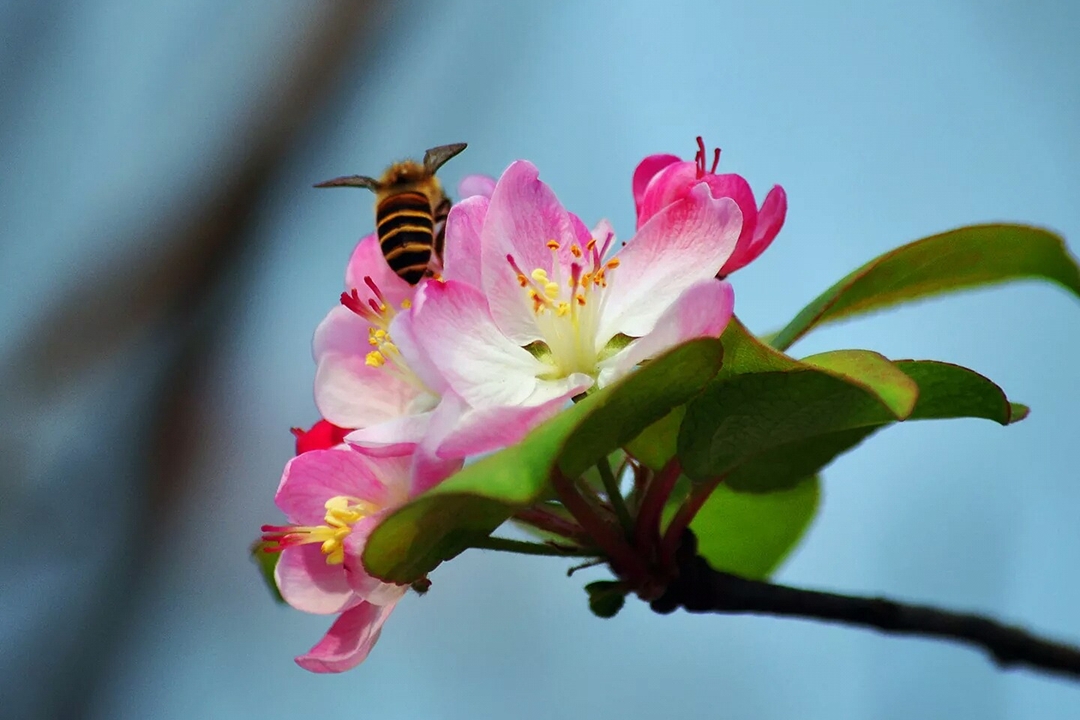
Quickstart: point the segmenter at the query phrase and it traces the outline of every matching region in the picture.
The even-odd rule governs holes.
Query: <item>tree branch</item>
[[[696,539],[687,531],[677,557],[679,576],[668,587],[665,593],[650,604],[655,612],[666,614],[680,607],[695,613],[760,614],[803,618],[871,628],[890,634],[941,638],[984,649],[1002,667],[1023,666],[1080,679],[1080,648],[1036,636],[1020,628],[1011,627],[982,616],[952,612],[932,607],[906,604],[888,599],[851,596],[801,589],[748,579],[714,570],[696,552]]]

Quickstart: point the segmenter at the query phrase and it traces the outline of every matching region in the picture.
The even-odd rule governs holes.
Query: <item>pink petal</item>
[[[413,456],[412,481],[411,491],[413,495],[419,495],[431,489],[461,469],[464,463],[463,458],[441,458],[435,453],[433,443],[428,442],[420,445]]]
[[[426,388],[436,395],[447,388],[446,381],[433,357],[427,353],[416,337],[413,319],[415,314],[411,311],[397,315],[389,327],[389,334],[393,344],[397,347],[409,370],[416,375]],[[417,306],[423,303],[425,291],[422,287],[417,296],[416,302]],[[429,283],[424,283],[425,288]]]
[[[552,240],[559,242],[567,254],[577,235],[569,215],[548,186],[539,180],[536,167],[525,161],[517,161],[509,166],[496,185],[482,231],[482,282],[495,324],[519,348],[541,337],[530,304],[518,282],[517,274],[506,259],[511,255],[523,272],[529,274],[538,268],[551,273],[555,254],[545,245]]]
[[[432,413],[428,412],[414,415],[407,415],[382,423],[353,431],[345,437],[346,441],[364,453],[373,457],[392,457],[412,452],[426,434]]]
[[[602,363],[600,378],[601,384],[607,385],[626,374],[639,364],[691,339],[702,337],[719,337],[733,315],[734,293],[730,283],[714,279],[708,279],[691,286],[662,314],[653,331],[633,342],[623,350]]]
[[[772,187],[759,211],[753,239],[747,251],[738,257],[733,255],[724,266],[722,274],[727,275],[757,259],[769,246],[781,229],[786,216],[787,204],[786,193],[780,185]]]
[[[458,280],[481,287],[481,233],[489,205],[488,197],[478,195],[464,199],[452,208],[446,224],[446,244],[444,252],[444,261],[443,278]]]
[[[691,285],[715,276],[732,252],[739,236],[742,218],[737,204],[729,198],[712,198],[707,184],[699,183],[687,197],[668,206],[652,217],[617,255],[620,265],[611,273],[597,339],[600,348],[616,334],[621,333],[640,338],[652,331],[661,315]]]
[[[330,354],[322,357],[317,368],[314,387],[316,405],[323,417],[342,427],[359,428],[377,424],[405,415],[422,412],[425,392],[390,373],[389,368],[367,366],[364,356]]]
[[[575,240],[580,247],[584,248],[594,237],[593,233],[579,216],[572,212],[568,212]],[[559,253],[563,258],[567,268],[573,260],[572,256],[568,256],[563,253]]]
[[[460,458],[493,451],[515,444],[524,438],[531,430],[563,409],[571,399],[592,384],[589,379],[584,386],[574,386],[569,390],[546,401],[532,406],[504,406],[465,410],[455,418],[455,422],[447,427],[438,445],[437,454],[445,458]]]
[[[275,496],[275,502],[291,521],[303,525],[322,525],[325,517],[325,503],[333,497],[348,496],[360,499],[381,508],[387,505],[391,497],[384,479],[377,475],[370,459],[349,448],[335,448],[324,450],[314,450],[292,458],[286,465],[281,482]]]
[[[358,243],[347,265],[345,281],[345,292],[357,289],[362,302],[375,297],[365,281],[365,277],[371,277],[389,303],[398,308],[403,301],[412,297],[415,289],[390,269],[383,255],[376,235],[372,234],[365,237]]]
[[[373,454],[352,448],[359,457],[359,462],[364,463],[373,477],[386,488],[386,498],[381,507],[385,509],[392,509],[406,502],[409,498],[409,475],[411,463],[411,451],[394,455],[386,454]]]
[[[458,196],[463,200],[475,196],[481,196],[489,199],[492,195],[496,184],[496,180],[490,176],[479,174],[465,176],[458,186]]]
[[[345,562],[343,575],[353,593],[370,603],[378,605],[385,605],[397,601],[406,591],[406,586],[387,583],[369,574],[362,564],[362,556],[368,537],[383,519],[384,513],[361,520],[354,525],[351,532],[345,541]]]
[[[547,368],[528,352],[504,336],[493,320],[484,295],[480,290],[463,283],[449,281],[444,283],[427,283],[423,304],[416,308],[413,320],[418,339],[430,355],[439,359],[440,368],[450,387],[470,405],[505,405],[522,403],[532,396],[538,385],[537,376]]]
[[[591,231],[592,238],[596,239],[601,246],[610,238],[613,246],[616,239],[614,229],[611,223],[605,219],[601,219]]]
[[[354,598],[354,594],[347,580],[343,565],[327,565],[326,556],[317,543],[284,548],[275,571],[275,580],[283,598],[293,607],[304,612],[319,614],[333,614],[344,610]]]
[[[364,602],[344,612],[333,624],[324,638],[307,653],[296,658],[296,663],[306,670],[319,673],[335,673],[344,671],[356,666],[365,659],[378,639],[383,625],[396,604],[392,604],[380,606]]]
[[[678,156],[666,154],[658,154],[649,156],[642,160],[634,171],[632,183],[632,189],[635,205],[635,209],[638,216],[638,228],[648,219],[641,216],[643,198],[648,184],[659,171],[668,166],[682,161]]]
[[[698,176],[697,165],[693,162],[681,161],[664,166],[649,181],[642,195],[638,215],[638,225],[639,229],[658,212],[674,202],[686,196],[691,188],[705,179]]]
[[[324,355],[332,353],[364,357],[372,348],[368,345],[368,331],[371,326],[368,322],[344,306],[336,305],[325,317],[316,328],[312,344],[312,354],[317,364]]]

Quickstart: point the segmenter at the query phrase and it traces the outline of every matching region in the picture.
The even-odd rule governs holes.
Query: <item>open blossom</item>
[[[309,613],[339,615],[324,638],[308,652],[296,658],[298,665],[314,672],[340,672],[361,663],[377,640],[383,624],[406,588],[383,582],[366,572],[360,559],[368,536],[388,511],[409,499],[409,459],[404,457],[371,458],[346,446],[305,452],[292,459],[286,467],[274,501],[288,518],[289,526],[263,526],[265,548],[282,553],[274,575],[283,598],[293,607]]]
[[[716,174],[720,151],[715,149],[711,166],[708,166],[704,143],[699,136],[698,141],[699,148],[694,162],[684,161],[673,155],[655,155],[647,157],[638,165],[633,177],[633,191],[639,229],[658,212],[672,203],[683,198],[702,182],[707,183],[713,198],[729,197],[737,203],[742,213],[743,223],[735,250],[724,264],[719,276],[725,276],[747,265],[761,255],[778,234],[784,222],[787,208],[786,192],[778,184],[772,188],[759,209],[750,186],[742,176],[732,173]]]
[[[320,412],[332,425],[354,429],[345,436],[346,441],[363,448],[366,454],[389,456],[411,454],[413,492],[429,489],[461,467],[465,456],[493,450],[517,442],[535,425],[557,412],[570,395],[553,396],[533,405],[525,412],[490,407],[474,408],[448,386],[437,360],[440,356],[419,346],[412,314],[417,289],[404,282],[387,265],[374,234],[361,239],[349,263],[341,306],[332,309],[316,331],[312,349],[316,360],[315,399]],[[487,211],[488,198],[480,196],[465,199],[447,221],[447,241],[442,276],[479,284],[480,261],[477,247],[456,242],[456,238],[476,235]]]
[[[470,254],[480,262],[467,279],[427,283],[417,297],[412,319],[416,339],[430,356],[439,358],[439,368],[449,387],[473,407],[531,407],[614,381],[643,361],[691,338],[718,335],[732,315],[733,295],[730,284],[714,278],[734,251],[741,227],[740,207],[731,198],[714,198],[704,182],[654,214],[624,248],[610,255],[614,237],[605,222],[592,233],[578,218],[564,209],[532,164],[521,160],[511,165],[497,183],[490,200],[477,196],[451,211],[450,220],[481,205],[487,205],[482,222],[460,223],[456,237],[448,233],[447,247],[476,248]]]

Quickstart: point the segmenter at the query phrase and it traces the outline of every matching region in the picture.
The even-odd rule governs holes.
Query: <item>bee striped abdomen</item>
[[[443,258],[445,239],[446,221],[452,206],[451,201],[445,197],[435,210],[434,219],[436,227],[435,231],[434,250],[436,257]]]
[[[434,222],[429,199],[425,194],[417,192],[403,192],[387,196],[378,206],[376,213],[377,231],[381,249],[391,269],[410,284],[417,284],[423,276],[431,259],[434,243]]]

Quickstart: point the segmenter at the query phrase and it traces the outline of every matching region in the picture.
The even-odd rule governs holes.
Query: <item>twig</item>
[[[551,544],[543,544],[498,537],[490,536],[485,538],[474,541],[471,547],[481,549],[516,553],[521,554],[561,557],[595,557],[599,554],[595,549],[581,548],[568,548]]]
[[[927,606],[911,605],[887,599],[851,596],[801,589],[743,578],[714,570],[696,552],[696,540],[688,530],[677,556],[679,575],[650,607],[658,613],[670,613],[680,606],[693,613],[760,614],[804,618],[872,628],[885,633],[942,638],[983,649],[1002,667],[1025,666],[1080,679],[1080,648],[1043,638],[979,615],[958,613]]]
[[[633,522],[620,490],[618,480],[612,470],[608,457],[605,456],[598,461],[597,468],[604,485],[605,491],[624,532],[629,535],[633,528]]]

